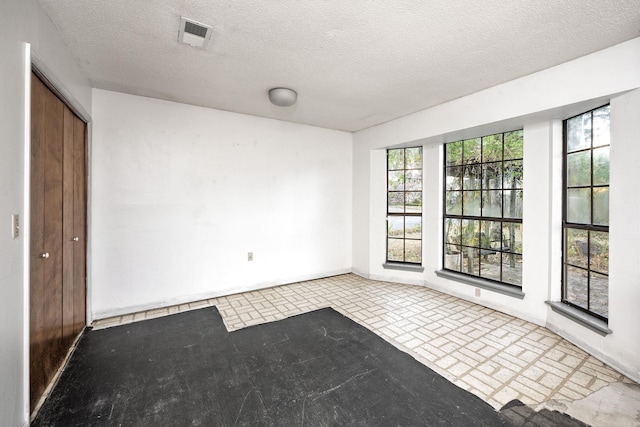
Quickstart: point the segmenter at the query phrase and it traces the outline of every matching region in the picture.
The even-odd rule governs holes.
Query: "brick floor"
[[[93,326],[97,329],[208,306],[216,306],[230,332],[253,325],[277,320],[323,307],[331,307],[371,330],[461,387],[475,394],[498,409],[515,398],[527,405],[534,405],[553,399],[573,400],[582,398],[613,382],[633,382],[624,376],[545,328],[473,303],[423,287],[368,280],[353,274],[337,276],[211,299],[96,321]]]

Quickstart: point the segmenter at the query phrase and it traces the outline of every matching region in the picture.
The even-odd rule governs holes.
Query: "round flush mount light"
[[[272,104],[282,107],[288,107],[294,105],[297,99],[297,94],[294,90],[287,88],[274,88],[269,91],[269,98]]]

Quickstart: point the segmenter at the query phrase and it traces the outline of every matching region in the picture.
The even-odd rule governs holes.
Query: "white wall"
[[[640,274],[630,258],[640,253],[637,224],[631,222],[640,202],[639,181],[628,173],[639,153],[633,125],[637,121],[639,104],[637,92],[620,94],[640,87],[640,38],[578,59],[354,134],[354,198],[353,215],[360,223],[354,226],[353,271],[372,278],[422,284],[549,327],[636,380],[640,380],[639,344],[637,328],[640,323],[638,312]],[[523,216],[523,290],[525,296],[523,300],[485,290],[478,299],[473,286],[436,276],[435,271],[441,269],[442,175],[442,142],[524,128],[524,178],[526,185]],[[605,104],[611,100],[612,127],[611,228],[610,327],[615,332],[603,337],[551,311],[544,301],[560,299],[562,119]],[[385,255],[385,149],[389,147],[422,145],[424,158],[423,273],[386,270],[382,267]]]
[[[610,208],[609,257],[609,328],[614,332],[606,337],[587,331],[555,312],[550,312],[549,325],[553,330],[573,341],[612,366],[617,368],[638,382],[640,378],[640,224],[637,217],[640,210],[640,179],[637,173],[640,148],[638,133],[638,119],[640,115],[640,89],[611,98]]]
[[[92,305],[95,318],[152,307],[351,271],[352,135],[348,133],[99,90],[93,91],[92,217]],[[253,252],[254,262],[247,261],[247,252]]]
[[[5,0],[0,3],[0,50],[2,57],[0,64],[0,168],[2,175],[0,182],[0,419],[3,426],[17,426],[25,424],[28,418],[28,353],[28,294],[25,286],[29,260],[24,255],[27,248],[28,219],[25,212],[28,207],[28,195],[25,191],[25,179],[27,168],[25,160],[25,141],[29,136],[25,128],[29,103],[25,90],[25,76],[30,73],[29,51],[24,44],[31,43],[31,52],[46,69],[52,79],[61,85],[63,90],[75,98],[88,113],[91,106],[91,92],[87,82],[75,67],[74,63],[51,22],[34,0]],[[12,239],[10,227],[12,214],[20,214],[23,234],[16,239]]]

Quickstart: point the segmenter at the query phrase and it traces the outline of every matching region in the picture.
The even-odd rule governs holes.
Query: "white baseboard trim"
[[[98,311],[92,313],[92,317],[93,321],[119,316],[131,314],[144,311],[163,308],[181,304],[190,303],[202,300],[221,297],[279,286],[305,281],[313,280],[351,273],[351,269],[339,269],[321,273],[287,277],[276,280],[257,283],[246,286],[242,286],[216,291],[185,295],[183,295],[167,300],[153,301],[148,303]]]

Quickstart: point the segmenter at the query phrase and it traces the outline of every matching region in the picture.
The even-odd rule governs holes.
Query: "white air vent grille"
[[[194,23],[189,21],[186,21],[184,30],[187,34],[188,33],[204,38],[205,38],[206,34],[207,34],[208,28]]]
[[[193,47],[204,49],[211,38],[212,31],[212,27],[184,17],[181,17],[180,24],[180,28],[178,37],[178,41],[181,43],[187,44]]]

